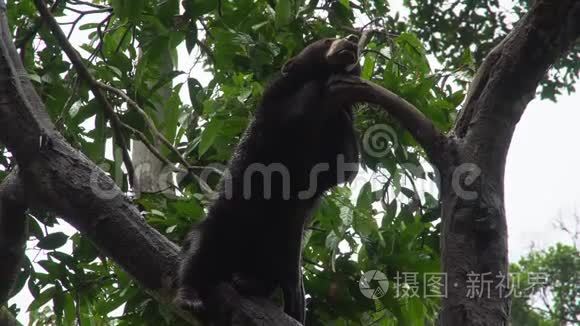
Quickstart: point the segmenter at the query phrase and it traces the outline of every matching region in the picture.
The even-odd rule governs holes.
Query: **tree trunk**
[[[163,193],[168,196],[174,196],[175,192],[172,186],[172,171],[167,169],[164,163],[155,156],[147,147],[143,142],[137,140],[133,140],[132,155],[132,161],[135,167],[135,191],[137,198],[142,193]],[[161,56],[163,61],[161,65],[161,69],[160,74],[172,72],[173,68],[171,61],[171,57],[168,52]],[[171,95],[171,82],[158,91],[160,95],[162,102],[166,102]],[[164,111],[156,112],[156,121],[164,121]],[[156,141],[152,144],[159,149],[160,141]]]
[[[24,197],[23,190],[14,173],[7,176],[0,185],[0,263],[0,299],[0,306],[5,304],[12,295],[13,286],[18,277],[24,256],[27,237],[27,219],[25,214],[26,208]]]
[[[507,280],[508,264],[507,231],[504,201],[504,169],[509,146],[516,126],[528,103],[534,96],[537,85],[550,67],[577,39],[580,32],[580,0],[537,0],[529,12],[509,35],[489,53],[474,79],[450,140],[447,157],[448,161],[439,166],[442,176],[442,234],[441,238],[443,270],[447,275],[447,296],[444,300],[440,318],[441,325],[507,325],[509,321],[510,303]]]

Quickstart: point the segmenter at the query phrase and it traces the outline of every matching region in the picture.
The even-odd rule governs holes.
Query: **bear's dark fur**
[[[211,312],[210,302],[215,286],[221,282],[231,283],[244,296],[269,296],[278,286],[284,291],[285,313],[304,323],[304,294],[301,271],[301,246],[304,225],[311,216],[324,192],[340,183],[352,180],[356,174],[359,153],[350,103],[334,103],[328,95],[327,86],[330,76],[337,74],[361,74],[358,63],[357,44],[351,39],[323,39],[311,44],[284,66],[281,76],[267,87],[255,115],[230,161],[228,172],[222,181],[218,198],[210,208],[207,218],[191,230],[183,248],[177,301],[184,306],[197,310],[205,308]],[[346,166],[345,174],[339,171]]]

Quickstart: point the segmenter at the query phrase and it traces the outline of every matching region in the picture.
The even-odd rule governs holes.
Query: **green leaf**
[[[33,73],[29,74],[28,75],[28,76],[30,80],[40,84],[42,84],[42,81],[39,75],[35,74],[31,74]]]
[[[105,147],[107,138],[106,131],[106,120],[103,109],[96,111],[95,123],[95,127],[92,131],[93,137],[93,143],[87,143],[85,146],[86,153],[93,162],[101,163],[105,156]]]
[[[174,92],[165,104],[164,118],[163,127],[164,135],[169,142],[174,142],[177,132],[178,123],[180,114],[180,107],[181,101],[178,92]]]
[[[77,112],[71,109],[71,123],[79,125],[91,117],[95,115],[99,111],[103,111],[96,100],[97,99],[93,99],[86,105],[81,105]],[[73,107],[74,110],[74,104]]]
[[[374,71],[375,65],[375,60],[374,56],[371,55],[367,55],[366,57],[365,55],[365,59],[361,74],[361,78],[369,80],[372,76]]]
[[[35,300],[29,305],[28,310],[29,311],[38,311],[40,307],[41,307],[53,298],[56,291],[55,287],[51,287],[49,288],[48,288],[37,296]]]
[[[167,55],[169,55],[169,48],[170,38],[166,35],[162,35],[155,38],[152,43],[145,52],[141,61],[146,65],[150,65],[152,63],[158,63],[162,60],[166,60]],[[150,67],[144,67],[146,69]]]
[[[338,245],[342,239],[338,237],[336,233],[334,232],[329,232],[329,233],[326,238],[325,245],[327,249],[334,250],[338,248]]]
[[[81,25],[79,28],[79,30],[85,30],[94,29],[98,27],[100,25],[97,23],[88,23]]]
[[[64,308],[64,325],[73,325],[76,318],[76,313],[74,301],[72,296],[70,293],[66,293],[63,298],[64,300],[63,304]]]
[[[409,247],[413,244],[413,242],[426,227],[427,226],[423,223],[419,221],[414,221],[413,223],[407,224],[405,229],[404,230],[401,234],[401,242],[405,244]]]
[[[49,234],[43,238],[37,243],[37,247],[43,249],[47,250],[51,250],[56,249],[62,246],[66,243],[68,239],[67,235],[61,232],[57,232],[55,233]]]
[[[474,68],[475,66],[475,60],[473,56],[473,53],[467,48],[465,48],[460,58],[460,64],[467,67]]]
[[[151,93],[155,93],[160,89],[164,87],[171,88],[173,80],[178,76],[179,76],[185,73],[181,71],[168,71],[170,72],[165,73],[161,76],[159,78],[157,82],[151,87],[150,92]]]
[[[289,24],[292,19],[292,1],[290,0],[278,0],[277,4],[276,5],[276,24],[279,26],[284,26],[288,24]]]
[[[120,27],[106,34],[104,38],[103,45],[103,50],[105,55],[110,56],[114,55],[117,51],[121,51],[121,52],[129,46],[131,38],[128,34],[129,30],[124,26],[120,26]]]
[[[95,247],[92,242],[85,238],[77,234],[73,238],[75,244],[73,248],[74,257],[80,262],[87,263],[92,261],[98,257],[99,252]]]
[[[55,287],[56,289],[54,295],[52,299],[53,303],[53,311],[58,317],[62,318],[64,307],[64,295],[61,286],[57,283]]]
[[[465,96],[465,92],[463,90],[459,90],[450,95],[447,99],[450,102],[454,105],[457,106],[462,102]]]
[[[203,213],[203,209],[200,205],[199,201],[194,198],[187,200],[177,200],[170,203],[170,208],[174,211],[175,217],[189,221],[194,221],[198,220],[202,217]]]
[[[48,253],[48,256],[53,257],[58,260],[62,263],[72,268],[74,268],[76,264],[76,263],[75,259],[71,256],[63,252],[55,251]]]
[[[397,43],[401,52],[398,57],[407,65],[417,71],[424,75],[428,74],[430,70],[429,64],[425,54],[425,50],[421,42],[415,34],[411,33],[402,33],[396,40]]]
[[[157,15],[160,19],[166,26],[170,26],[173,22],[173,18],[177,15],[179,15],[179,6],[180,0],[163,0],[157,2],[161,3],[157,7]]]
[[[197,37],[198,37],[197,33],[197,29],[193,23],[193,27],[189,28],[188,32],[185,36],[186,46],[188,53],[191,53],[195,47],[197,43]]]
[[[194,19],[201,16],[206,14],[217,8],[218,1],[214,0],[187,0],[183,2],[184,8],[186,9],[186,13],[190,15]]]
[[[112,171],[109,171],[111,174],[116,184],[122,189],[124,188],[124,173],[122,169],[122,165],[124,164],[122,150],[120,147],[115,144],[113,151],[113,159],[114,157]]]
[[[407,197],[411,199],[414,199],[416,196],[415,192],[413,190],[406,187],[401,187],[401,192]]]
[[[132,0],[128,1],[124,0],[111,0],[112,7],[116,15],[117,15],[122,19],[137,20],[141,15],[145,7],[146,0]]]
[[[221,127],[222,128],[224,121],[216,118],[210,121],[205,127],[202,133],[201,138],[200,144],[198,150],[199,157],[206,153],[207,150],[213,145],[216,138],[220,132]]]
[[[37,238],[37,239],[41,239],[44,235],[43,231],[38,222],[35,218],[30,215],[28,217],[28,232],[29,236],[33,236]]]
[[[373,195],[371,182],[369,181],[364,184],[359,193],[357,200],[356,208],[365,210],[369,209],[374,200],[373,199]]]
[[[404,308],[405,313],[403,314],[408,318],[406,318],[409,322],[410,325],[416,326],[420,326],[425,325],[425,317],[426,313],[425,308],[423,304],[420,299],[416,297],[413,297],[408,300],[407,304]]]
[[[378,230],[378,226],[375,220],[370,216],[362,214],[357,214],[353,222],[353,227],[356,232],[363,237],[367,237],[374,233]]]
[[[195,110],[195,108],[197,108],[201,107],[201,96],[203,91],[203,87],[199,81],[197,79],[193,78],[188,78],[188,85],[189,95],[191,103]]]

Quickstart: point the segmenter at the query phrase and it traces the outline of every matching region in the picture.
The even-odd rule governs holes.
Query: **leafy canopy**
[[[485,55],[511,27],[508,17],[496,1],[404,1],[403,11],[411,12],[406,19],[386,0],[343,1],[291,0],[121,0],[61,1],[53,9],[65,29],[73,28],[72,39],[95,79],[124,91],[147,112],[157,128],[193,166],[225,165],[249,120],[267,81],[275,75],[284,62],[308,43],[319,38],[347,34],[363,26],[378,30],[362,55],[363,78],[372,79],[412,103],[445,132],[450,129],[462,101],[467,83]],[[440,260],[436,177],[414,140],[388,115],[362,106],[356,117],[363,144],[362,185],[339,187],[324,200],[308,233],[304,265],[306,289],[310,299],[309,325],[428,325],[435,317],[439,298],[421,293],[427,286],[424,274],[439,272]],[[30,239],[45,255],[30,255],[24,266],[15,293],[26,287],[35,298],[29,307],[10,307],[14,310],[27,309],[34,324],[72,325],[78,317],[83,325],[132,325],[144,320],[157,325],[181,325],[181,321],[142,289],[80,234],[69,235],[52,229],[59,219],[46,212],[30,212]],[[9,0],[8,17],[25,65],[52,118],[66,139],[109,173],[122,188],[129,191],[118,146],[111,142],[112,132],[101,108],[66,58],[50,32],[40,25],[32,0]],[[192,223],[202,220],[210,198],[194,177],[179,178],[175,197],[161,193],[145,194],[136,201],[148,222],[173,241],[180,242]],[[557,64],[541,90],[542,97],[552,98],[563,89],[570,91],[579,69],[578,50]],[[380,298],[372,300],[362,295],[358,282],[363,272],[375,269],[386,273],[390,286]],[[145,130],[146,139],[153,144],[159,143],[141,115],[126,106],[122,99],[108,94],[123,123],[137,130]],[[0,156],[0,177],[7,174],[13,163],[9,155]],[[166,147],[158,146],[161,154],[173,163],[179,163],[178,157]],[[522,0],[510,15],[520,16],[528,4]],[[388,132],[377,138],[370,133],[377,125]],[[139,139],[130,128],[123,129],[126,139]],[[208,187],[215,187],[219,176],[215,174],[207,180]],[[178,70],[187,59],[189,71]],[[366,146],[379,146],[379,150],[367,150]],[[411,275],[401,282],[402,272]]]

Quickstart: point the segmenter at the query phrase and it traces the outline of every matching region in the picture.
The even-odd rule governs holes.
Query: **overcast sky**
[[[569,96],[561,96],[557,103],[535,100],[530,103],[517,127],[508,156],[505,178],[505,198],[509,235],[510,257],[512,261],[529,251],[530,245],[534,244],[539,248],[544,248],[559,241],[571,243],[571,237],[557,230],[553,225],[555,220],[561,217],[572,230],[576,227],[573,216],[576,211],[580,214],[580,152],[579,148],[580,138],[580,94],[576,93]],[[576,83],[576,88],[580,88],[580,83]]]

